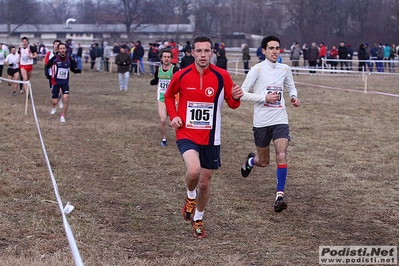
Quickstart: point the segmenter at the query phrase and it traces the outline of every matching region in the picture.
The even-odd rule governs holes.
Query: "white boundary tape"
[[[70,246],[75,263],[76,266],[82,266],[84,265],[82,260],[72,231],[65,215],[68,214],[75,208],[67,202],[64,208],[61,199],[56,181],[52,171],[48,156],[46,150],[40,128],[36,112],[32,91],[31,83],[24,81],[17,81],[4,78],[0,78],[0,80],[3,80],[7,82],[15,82],[24,84],[28,84],[30,94],[30,98],[32,103],[32,108],[41,144],[43,153],[46,163],[52,182],[54,190],[58,205],[62,215],[63,223],[69,245]]]

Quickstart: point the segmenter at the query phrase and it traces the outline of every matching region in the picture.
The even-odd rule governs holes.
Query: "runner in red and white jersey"
[[[184,219],[192,221],[194,237],[201,238],[206,236],[202,220],[205,207],[209,199],[210,183],[213,171],[220,167],[220,141],[221,111],[224,100],[233,109],[239,107],[243,92],[241,88],[233,82],[227,71],[210,64],[212,53],[212,40],[206,36],[196,36],[193,43],[195,63],[174,74],[164,96],[166,107],[176,133],[177,145],[186,165],[186,175],[187,197],[182,212]],[[179,102],[176,109],[174,94],[179,93]]]
[[[33,59],[38,57],[36,49],[36,47],[29,45],[29,42],[27,37],[23,37],[22,40],[22,46],[19,48],[18,53],[20,57],[19,60],[19,65],[23,81],[29,81],[31,76],[31,73],[33,69]],[[26,93],[28,90],[27,84],[24,84],[24,89]]]

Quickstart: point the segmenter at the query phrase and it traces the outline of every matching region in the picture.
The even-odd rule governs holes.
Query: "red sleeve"
[[[175,72],[177,73],[173,75],[171,82],[170,82],[166,91],[164,95],[164,99],[166,107],[167,112],[170,118],[170,120],[172,120],[177,116],[178,116],[176,108],[175,99],[175,94],[179,93],[180,89],[179,79],[181,72]]]
[[[47,64],[49,60],[49,56],[51,51],[48,51],[45,56],[44,63]]]
[[[225,82],[224,89],[224,98],[226,102],[230,108],[235,109],[239,107],[240,105],[240,100],[236,100],[232,97],[233,81],[227,71],[224,77]]]

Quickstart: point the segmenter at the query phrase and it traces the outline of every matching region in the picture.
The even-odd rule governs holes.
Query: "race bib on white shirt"
[[[187,103],[186,124],[186,128],[195,129],[206,129],[208,130],[213,128],[213,117],[214,105],[213,103],[203,102],[196,102],[188,101]]]
[[[283,95],[283,87],[281,86],[267,86],[266,91],[266,95],[275,92],[279,95],[277,102],[273,103],[266,102],[264,105],[264,106],[276,108],[281,108],[282,106],[282,102],[281,102]]]
[[[57,75],[57,79],[66,79],[68,78],[68,74],[69,70],[68,68],[58,68]]]
[[[170,80],[168,79],[159,79],[158,84],[158,88],[159,92],[161,92],[165,93],[168,86],[170,82]]]

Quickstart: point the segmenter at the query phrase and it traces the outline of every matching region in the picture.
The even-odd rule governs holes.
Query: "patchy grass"
[[[118,90],[117,74],[91,72],[86,68],[83,74],[71,76],[70,108],[64,124],[60,124],[58,115],[50,115],[50,91],[39,64],[34,71],[32,79],[33,94],[42,134],[55,178],[64,204],[68,201],[76,207],[68,218],[85,265],[318,265],[318,246],[323,245],[397,245],[399,212],[399,184],[397,180],[399,149],[397,114],[398,98],[361,92],[365,88],[360,76],[315,76],[301,75],[295,76],[302,106],[298,108],[288,107],[292,140],[289,147],[288,163],[289,170],[286,194],[289,209],[276,215],[273,210],[275,183],[275,161],[267,168],[255,168],[247,179],[242,178],[239,169],[248,152],[255,150],[252,134],[252,103],[243,102],[238,110],[223,109],[222,150],[222,167],[214,173],[211,196],[205,215],[205,224],[208,237],[201,240],[193,238],[190,224],[183,220],[180,213],[185,196],[184,164],[176,147],[173,129],[168,129],[169,147],[160,147],[156,98],[156,87],[149,85],[150,75],[131,76],[129,90],[124,93]],[[0,265],[74,265],[72,255],[64,231],[60,214],[42,151],[30,104],[25,116],[23,95],[12,96],[10,88],[3,82],[0,86],[0,157]],[[368,80],[368,90],[397,93],[397,78],[382,78],[371,76]],[[359,92],[321,88],[316,85],[338,88],[359,90]],[[243,76],[231,76],[239,85],[243,82]]]

